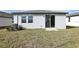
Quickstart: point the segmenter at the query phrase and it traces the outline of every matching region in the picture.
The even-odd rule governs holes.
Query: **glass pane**
[[[29,19],[32,19],[34,17],[32,16],[28,16]]]
[[[22,16],[22,19],[26,19],[26,16]]]
[[[33,16],[28,16],[28,23],[33,23]]]
[[[21,23],[26,23],[26,16],[22,16],[21,20],[23,22]]]

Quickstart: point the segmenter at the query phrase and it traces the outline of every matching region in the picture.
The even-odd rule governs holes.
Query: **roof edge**
[[[45,10],[28,10],[30,11],[18,12],[13,12],[10,14],[68,14],[68,12],[55,11]]]

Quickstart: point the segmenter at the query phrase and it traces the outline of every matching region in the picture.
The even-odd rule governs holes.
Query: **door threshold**
[[[52,30],[57,31],[59,31],[55,28],[46,28],[46,31],[54,31]]]

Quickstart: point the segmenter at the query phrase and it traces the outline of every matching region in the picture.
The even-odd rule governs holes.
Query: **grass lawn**
[[[60,47],[67,48],[79,48],[79,28],[69,28],[71,29],[67,29],[67,31],[72,33],[71,36],[71,37],[70,41],[65,44],[60,45],[59,47],[62,48]]]
[[[55,48],[60,47],[79,47],[79,28],[69,28],[66,30],[52,31],[46,31],[42,29],[37,30],[39,29],[35,30],[29,30],[15,31],[8,31],[5,29],[1,29],[0,32],[0,47],[3,48],[22,48],[20,47],[27,48],[50,48],[57,47]]]

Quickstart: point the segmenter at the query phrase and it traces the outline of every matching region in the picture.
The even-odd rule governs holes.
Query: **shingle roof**
[[[12,18],[12,15],[11,14],[0,11],[0,17]]]
[[[11,14],[67,14],[67,12],[60,11],[56,11],[46,10],[28,10],[30,11],[18,12],[14,12]]]

